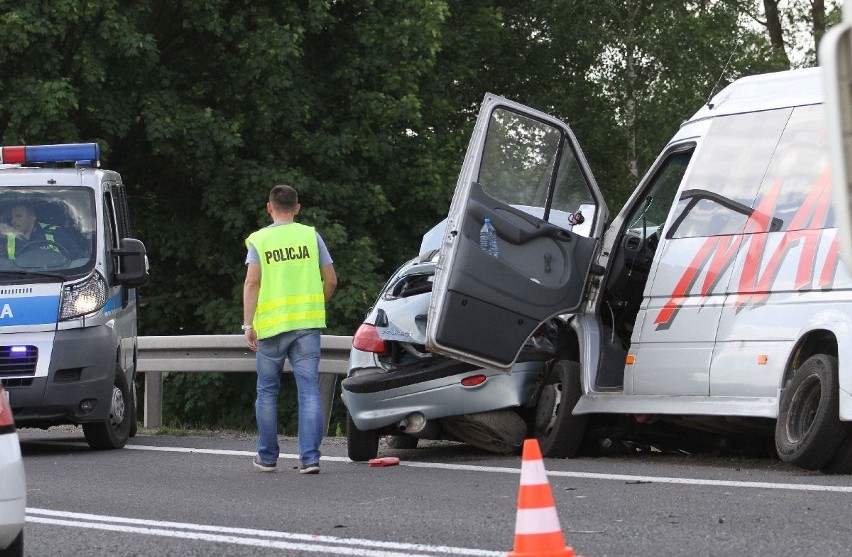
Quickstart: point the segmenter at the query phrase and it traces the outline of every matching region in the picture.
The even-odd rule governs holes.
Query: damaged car
[[[429,352],[425,347],[426,325],[441,237],[446,225],[445,220],[426,234],[418,256],[405,263],[391,276],[353,337],[348,376],[342,383],[342,397],[347,409],[347,436],[348,456],[356,462],[377,457],[380,437],[387,436],[391,448],[410,449],[416,447],[419,439],[444,439],[460,441],[491,452],[506,454],[518,451],[525,438],[535,434],[547,456],[564,456],[583,440],[572,433],[584,428],[569,427],[572,420],[560,415],[573,406],[580,393],[564,389],[561,379],[564,373],[579,373],[550,366],[559,342],[557,318],[539,328],[526,343],[510,372],[486,368]],[[566,222],[581,220],[579,213],[564,216]],[[540,215],[541,208],[521,207],[524,211]]]

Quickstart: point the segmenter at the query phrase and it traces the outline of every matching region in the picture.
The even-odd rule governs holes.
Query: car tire
[[[562,359],[555,364],[548,374],[537,399],[535,419],[535,436],[539,443],[543,456],[551,458],[570,458],[576,456],[584,440],[588,419],[587,415],[574,415],[572,412],[582,394],[580,379],[581,367],[579,363]]]
[[[807,359],[795,372],[781,393],[780,407],[775,429],[775,442],[777,454],[784,462],[809,470],[819,470],[832,461],[849,429],[839,418],[838,363],[835,357],[818,354]]]
[[[461,441],[484,450],[500,454],[509,454],[518,452],[526,435],[527,426],[523,419],[513,409],[502,409],[493,411],[470,414],[441,420],[442,426],[449,434]]]
[[[91,448],[97,450],[109,450],[123,448],[127,443],[131,427],[135,414],[131,407],[132,398],[125,374],[121,368],[116,369],[110,407],[109,416],[106,421],[82,424],[85,438]]]
[[[132,438],[136,436],[138,431],[138,426],[137,417],[138,415],[136,410],[138,402],[137,397],[137,391],[136,387],[135,382],[131,385],[132,393],[132,400],[130,408],[132,413],[131,420],[131,424],[128,437]]]
[[[378,451],[379,436],[376,431],[372,430],[364,431],[357,428],[350,415],[347,411],[347,426],[346,431],[348,456],[352,461],[361,462],[376,458]]]
[[[417,448],[419,440],[418,438],[408,435],[391,435],[386,438],[386,441],[389,448],[401,450],[412,450]]]

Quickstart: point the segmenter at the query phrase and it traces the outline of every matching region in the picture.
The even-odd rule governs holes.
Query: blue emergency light
[[[0,164],[56,163],[61,162],[72,162],[81,164],[94,165],[99,161],[99,145],[95,143],[81,143],[75,144],[38,145],[34,146],[14,146],[0,147]]]

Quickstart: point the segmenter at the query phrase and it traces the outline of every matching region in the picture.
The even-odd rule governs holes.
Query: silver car
[[[0,385],[0,557],[21,557],[23,553],[23,529],[25,517],[26,497],[26,479],[19,441],[7,393]]]
[[[534,435],[542,441],[543,451],[554,457],[566,440],[556,438],[569,432],[553,429],[563,396],[559,371],[554,372],[549,365],[554,349],[556,327],[543,327],[528,342],[510,373],[480,367],[430,353],[425,348],[426,321],[438,252],[436,248],[444,227],[442,222],[425,235],[419,256],[403,264],[389,280],[353,338],[348,377],[342,383],[342,396],[347,409],[347,443],[350,460],[362,461],[377,457],[380,436],[390,435],[389,446],[396,448],[415,448],[419,439],[453,439],[497,453],[515,452],[526,437]]]

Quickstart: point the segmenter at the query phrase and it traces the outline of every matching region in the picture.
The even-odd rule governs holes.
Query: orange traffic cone
[[[514,550],[508,553],[508,557],[525,557],[529,556],[546,557],[574,557],[574,550],[566,545],[559,522],[554,501],[545,470],[539,445],[536,439],[528,439],[524,442],[514,542]]]

